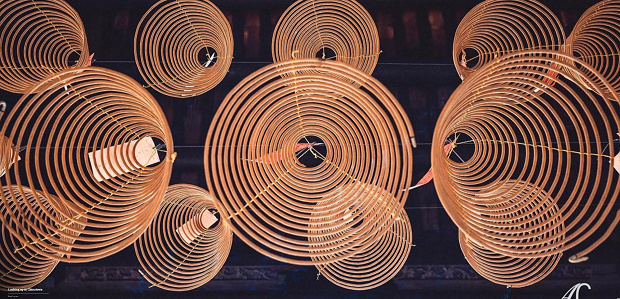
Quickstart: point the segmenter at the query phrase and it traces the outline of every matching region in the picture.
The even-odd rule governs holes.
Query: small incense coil
[[[597,232],[605,229],[603,223],[612,214],[620,189],[620,181],[610,161],[618,153],[618,146],[613,142],[615,134],[620,130],[620,120],[616,103],[600,96],[612,88],[604,78],[598,78],[605,90],[595,85],[588,75],[596,72],[589,66],[582,64],[583,70],[576,68],[577,58],[558,52],[535,50],[504,55],[476,72],[455,90],[440,116],[434,134],[431,158],[435,185],[442,204],[454,222],[467,237],[484,248],[515,258],[526,257],[531,258],[551,256],[585,243]],[[526,199],[531,211],[537,211],[543,221],[531,224],[526,230],[538,232],[533,236],[540,237],[535,246],[516,245],[512,237],[493,232],[492,224],[486,222],[490,216],[504,218],[505,229],[509,229],[511,221],[528,220],[517,214],[497,213],[496,200],[503,201],[514,196]],[[446,157],[443,146],[446,138],[454,138],[472,143],[473,155],[464,162],[457,162]],[[563,226],[561,239],[551,231]],[[551,214],[551,199],[557,204],[558,210]],[[551,67],[557,73],[556,77],[548,74]],[[521,181],[522,185],[510,183],[514,180]],[[587,87],[594,87],[596,92],[590,92]],[[619,97],[613,94],[615,102]]]
[[[182,184],[170,186],[167,191],[159,211],[151,225],[135,244],[135,251],[143,270],[143,276],[155,286],[171,291],[185,291],[197,288],[208,282],[217,274],[224,264],[231,249],[233,238],[232,230],[226,221],[220,221],[210,227],[206,227],[199,221],[205,211],[215,214],[217,210],[216,204],[210,194],[205,190],[195,186]],[[192,238],[188,239],[180,230],[187,229]]]
[[[616,0],[606,0],[598,3],[587,10],[581,17],[576,24],[571,34],[566,41],[564,49],[566,53],[576,56],[595,69],[611,84],[612,88],[611,93],[620,94],[620,17],[620,1]],[[589,78],[596,84],[602,84],[598,79],[599,74],[589,74]],[[608,95],[602,95],[610,99],[614,98]]]
[[[265,255],[283,262],[302,265],[333,262],[351,257],[375,242],[390,228],[395,219],[390,215],[403,207],[412,178],[412,149],[413,129],[402,107],[385,86],[361,71],[344,63],[315,59],[298,59],[266,66],[247,77],[230,92],[219,109],[210,127],[205,146],[205,168],[208,186],[219,204],[219,210],[224,220],[230,222],[236,235],[252,248]],[[369,211],[355,231],[357,237],[352,241],[353,234],[343,220],[327,223],[323,219],[339,219],[350,205],[342,204],[335,208],[322,200],[326,195],[352,183],[376,187],[389,195],[384,205]],[[305,167],[295,155],[299,142],[308,143],[313,138],[327,150],[323,155],[312,145],[301,153],[314,156],[322,162],[316,166]],[[281,157],[271,163],[263,163],[264,158],[275,152]],[[312,229],[312,225],[323,225],[320,230]]]
[[[35,92],[32,87],[51,74],[75,67],[83,67],[89,64],[89,53],[86,34],[82,21],[76,11],[63,0],[4,0],[0,8],[0,48],[0,89],[15,93]]]
[[[549,50],[559,50],[565,41],[565,34],[562,25],[552,11],[542,4],[533,0],[486,0],[470,10],[460,23],[455,34],[453,46],[453,60],[457,71],[463,81],[469,75],[500,56],[522,50],[544,49]]]
[[[45,199],[55,195],[70,211],[42,209],[48,222],[34,223],[28,219],[9,229],[25,245],[17,251],[27,249],[45,257],[67,262],[88,262],[112,255],[133,243],[149,225],[165,193],[170,177],[174,156],[172,137],[164,114],[154,98],[138,83],[123,74],[103,68],[89,67],[60,72],[33,86],[39,93],[24,95],[6,117],[0,133],[24,150],[21,155],[20,167],[14,167],[6,173],[0,185],[10,188],[17,186],[38,190]],[[160,163],[142,163],[136,141],[149,140],[166,145],[166,155]],[[27,204],[25,209],[3,220],[16,222],[37,207]],[[146,148],[150,154],[146,161],[152,161],[160,155],[155,148]],[[75,244],[69,244],[64,239],[77,235]],[[1,196],[4,202],[12,200]],[[11,162],[18,162],[16,155]],[[56,229],[60,224],[65,230]],[[70,245],[72,250],[65,250]]]
[[[562,256],[562,252],[547,257],[531,258],[517,258],[506,256],[484,248],[467,238],[463,232],[459,231],[459,241],[461,249],[467,261],[478,274],[491,282],[513,288],[520,288],[532,285],[540,281],[552,273],[558,264]]]
[[[58,263],[59,260],[43,256],[34,251],[27,248],[21,251],[14,250],[22,246],[20,240],[11,233],[7,227],[14,224],[2,220],[2,244],[0,247],[2,254],[2,263],[0,263],[0,287],[4,291],[13,288],[25,289],[33,287],[45,279],[52,271]],[[22,215],[26,218],[17,220],[21,223],[25,223],[25,219],[31,219],[34,223],[39,224],[50,220],[46,214],[42,213],[42,208],[53,211],[53,205],[66,212],[70,212],[58,199],[51,197],[49,201],[39,192],[34,192],[30,189],[14,186],[10,188],[2,187],[3,198],[8,200],[0,202],[0,212],[5,220],[8,213],[17,213],[16,210],[26,208],[26,202],[33,206],[33,209],[26,209]],[[58,226],[53,230],[47,226],[43,229],[48,229],[47,233],[53,232],[62,227]],[[66,238],[65,241],[71,243],[76,239],[72,238]],[[58,213],[53,213],[54,216],[61,217]],[[37,216],[44,217],[38,221]],[[73,227],[79,228],[77,224],[73,224]],[[39,234],[41,238],[47,234]],[[21,232],[17,232],[19,235],[24,234]],[[53,251],[49,254],[55,254]]]
[[[162,0],[153,5],[142,18],[135,33],[134,44],[134,55],[140,73],[150,87],[165,95],[180,98],[186,98],[196,96],[207,92],[220,83],[226,75],[233,59],[233,50],[234,46],[232,30],[224,14],[211,2],[204,0]]]
[[[380,45],[378,32],[371,15],[366,11],[364,7],[354,0],[339,1],[329,0],[299,0],[290,6],[280,18],[275,28],[272,43],[272,53],[274,62],[277,62],[301,58],[314,58],[318,55],[324,59],[333,59],[344,62],[359,69],[368,74],[372,74],[377,64],[380,53]],[[332,50],[334,54],[325,54],[326,49]]]
[[[538,253],[534,248],[541,247],[541,244],[549,245],[558,244],[558,248],[562,248],[561,241],[564,236],[564,225],[555,200],[540,188],[526,182],[513,180],[507,180],[504,184],[498,185],[494,184],[478,192],[474,200],[475,205],[469,207],[472,213],[476,213],[468,227],[470,235],[474,234],[479,238],[483,238],[493,246],[487,249],[499,254],[528,257],[529,250]]]
[[[321,275],[334,284],[347,289],[356,290],[368,290],[381,286],[393,278],[403,267],[409,255],[412,244],[412,236],[411,227],[408,216],[404,209],[401,209],[399,213],[395,215],[396,221],[392,224],[391,228],[369,247],[346,259],[332,263],[326,264],[317,263],[316,267]],[[359,219],[363,222],[363,217],[361,217],[351,215],[349,219],[353,222]],[[382,198],[375,197],[366,199],[376,203]],[[338,201],[334,196],[327,200]],[[338,197],[343,194],[339,192],[334,195]],[[379,227],[376,228],[381,231]]]

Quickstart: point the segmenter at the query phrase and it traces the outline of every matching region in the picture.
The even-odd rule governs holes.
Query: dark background
[[[237,239],[222,274],[213,281],[194,291],[177,294],[152,288],[137,273],[138,263],[132,246],[111,257],[88,264],[59,264],[55,271],[39,286],[53,298],[345,298],[559,298],[576,282],[589,282],[593,289],[582,291],[581,298],[620,298],[618,275],[620,242],[617,231],[593,254],[588,262],[575,267],[568,264],[567,258],[577,250],[567,252],[557,270],[547,279],[533,287],[510,290],[481,279],[469,268],[459,248],[456,228],[442,208],[433,187],[430,183],[410,193],[406,206],[412,224],[414,244],[405,269],[394,281],[372,291],[354,292],[335,287],[323,278],[316,280],[317,269],[282,264],[258,254]],[[380,34],[382,54],[373,76],[385,84],[405,108],[415,128],[418,147],[415,151],[415,167],[414,180],[421,178],[430,168],[430,145],[435,122],[444,104],[461,81],[452,64],[451,52],[454,33],[461,19],[479,1],[417,0],[366,0],[361,2],[373,16]],[[213,0],[231,22],[235,40],[234,59],[228,75],[215,89],[203,95],[189,99],[175,99],[151,91],[166,113],[174,138],[174,143],[178,156],[174,166],[171,184],[188,183],[206,188],[203,163],[204,142],[212,117],[229,90],[250,73],[271,62],[271,40],[274,28],[282,12],[294,1],[258,0]],[[138,74],[133,55],[134,30],[142,16],[155,1],[87,0],[67,0],[79,13],[85,25],[90,49],[95,58],[93,65],[113,69],[129,75],[141,83],[146,84]],[[591,0],[577,1],[541,0],[558,16],[568,37],[580,14],[596,2]],[[6,101],[9,109],[21,96],[0,91],[0,99]]]

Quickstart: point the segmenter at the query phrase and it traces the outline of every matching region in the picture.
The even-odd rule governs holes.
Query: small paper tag
[[[188,244],[192,243],[199,235],[199,229],[209,229],[213,224],[217,222],[218,218],[209,211],[210,210],[205,209],[201,214],[201,215],[190,220],[177,229],[177,233],[179,233],[184,242]],[[196,223],[196,229],[192,229],[192,222]]]
[[[144,167],[160,162],[159,156],[155,147],[153,139],[149,136],[138,141],[134,141],[89,153],[89,158],[92,170],[96,180],[100,182],[130,171],[137,169],[140,165]],[[130,158],[125,156],[130,149],[134,148],[135,158],[139,165],[132,165]],[[109,158],[110,154],[116,155]]]
[[[343,219],[347,224],[353,220],[353,214],[352,212],[348,207],[345,212],[346,213],[343,218]]]
[[[214,215],[208,210],[204,210],[202,214],[200,220],[201,218],[201,224],[205,229],[211,228],[211,226],[217,222],[218,218]]]

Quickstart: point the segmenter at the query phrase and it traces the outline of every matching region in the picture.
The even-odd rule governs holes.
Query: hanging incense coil
[[[500,56],[522,50],[544,49],[549,50],[559,50],[565,41],[565,35],[563,27],[555,15],[545,5],[533,0],[486,0],[470,10],[460,23],[455,34],[453,46],[453,61],[459,76],[463,79],[493,60]]]
[[[614,205],[620,192],[620,181],[610,161],[618,153],[618,146],[613,142],[616,132],[620,131],[620,120],[616,103],[600,96],[611,89],[611,85],[602,77],[598,78],[604,90],[587,76],[596,72],[592,67],[582,64],[585,71],[574,67],[577,58],[558,52],[535,50],[504,55],[473,74],[454,92],[440,116],[433,136],[432,163],[435,184],[440,200],[451,218],[468,239],[485,249],[515,258],[527,257],[531,258],[552,256],[587,242],[590,236],[606,228],[603,224],[614,210]],[[443,147],[445,139],[455,137],[462,142],[473,145],[473,155],[464,162],[457,162],[446,157]],[[531,240],[521,243],[514,241],[527,236],[519,236],[526,231],[530,232],[528,236],[539,238],[532,247]],[[519,208],[513,213],[507,213],[507,207]],[[523,200],[519,205],[509,199]],[[594,87],[596,92],[590,92],[587,87]],[[553,231],[561,229],[561,237]],[[558,75],[550,75],[550,68]],[[527,228],[519,227],[522,222]]]
[[[3,0],[0,10],[0,48],[0,89],[15,93],[36,92],[31,88],[50,75],[74,67],[83,67],[89,64],[89,53],[84,26],[77,12],[63,0]]]
[[[185,291],[197,288],[208,282],[217,274],[224,264],[231,249],[233,237],[231,227],[225,222],[221,220],[209,227],[205,227],[202,214],[207,213],[217,214],[217,208],[211,195],[204,189],[190,185],[181,184],[169,186],[159,211],[152,224],[135,244],[135,251],[143,270],[142,275],[155,286],[171,291]]]
[[[49,221],[48,216],[42,213],[43,209],[52,211],[54,217],[63,217],[58,213],[53,212],[53,206],[70,213],[68,209],[59,202],[57,198],[51,197],[49,201],[39,192],[34,192],[30,189],[14,186],[10,188],[3,187],[2,190],[4,200],[0,202],[0,213],[2,214],[3,220],[1,224],[2,228],[2,244],[0,247],[2,254],[2,263],[0,263],[0,287],[4,291],[12,288],[25,289],[33,287],[45,279],[52,271],[58,263],[57,259],[47,257],[43,256],[28,248],[21,251],[14,250],[22,246],[21,241],[10,232],[8,227],[13,225],[7,218],[9,213],[17,213],[17,209],[25,209],[25,213],[22,214],[25,218],[17,220],[23,224],[28,219],[38,224]],[[71,243],[76,239],[72,238],[66,238],[65,241]],[[26,201],[34,208],[32,209],[27,209]],[[36,217],[38,216],[44,217],[40,222]],[[81,228],[77,224],[73,224],[73,228]],[[39,234],[40,238],[48,234]],[[56,230],[51,230],[46,233],[52,233]],[[22,235],[23,233],[19,231],[17,233]],[[57,225],[56,229],[62,228]],[[43,229],[50,229],[48,226]],[[51,252],[52,255],[56,253]]]
[[[391,226],[395,219],[391,215],[403,207],[411,181],[413,129],[402,107],[383,85],[365,73],[344,63],[315,59],[298,59],[266,66],[247,77],[230,92],[219,109],[210,127],[205,146],[205,168],[208,186],[214,197],[219,199],[219,210],[224,220],[230,222],[236,235],[256,251],[280,261],[300,265],[326,264],[351,257],[375,243]],[[355,202],[364,186],[373,186],[387,195],[385,203],[373,209],[363,202]],[[312,155],[321,162],[316,166],[305,167],[296,156],[299,142],[310,144],[309,139],[315,139],[325,150],[324,154],[317,150],[318,144],[309,147],[298,155]],[[362,222],[355,228],[355,236],[349,229],[353,226],[342,217],[350,207],[356,205],[367,211]],[[354,182],[342,204],[335,206],[324,201],[325,196]],[[277,153],[278,159],[268,159],[273,153]],[[320,229],[312,229],[312,225],[321,225]],[[325,219],[340,219],[327,223]]]
[[[140,73],[150,87],[165,95],[180,98],[194,97],[210,90],[220,83],[226,75],[232,62],[234,42],[231,27],[223,13],[211,2],[204,0],[162,0],[153,5],[142,18],[135,33],[134,44],[134,55]]]
[[[339,1],[329,0],[299,0],[290,6],[280,18],[275,28],[272,43],[272,53],[274,62],[277,62],[300,58],[314,58],[318,56],[324,59],[333,59],[344,62],[359,69],[368,74],[372,74],[378,62],[380,51],[380,45],[378,32],[371,15],[366,11],[364,7],[354,0]]]
[[[356,290],[366,290],[375,288],[384,284],[393,278],[403,267],[408,257],[412,244],[412,236],[411,227],[408,216],[405,210],[401,209],[399,213],[395,215],[396,219],[387,233],[383,234],[378,240],[369,247],[346,259],[332,263],[326,264],[317,263],[316,267],[321,275],[334,284],[347,289]],[[369,200],[377,203],[381,198],[374,197]],[[337,192],[334,195],[339,197],[343,192]],[[351,216],[350,220],[353,221],[355,216]]]
[[[123,74],[103,68],[90,67],[60,72],[44,80],[32,88],[40,92],[23,96],[5,119],[0,134],[5,136],[14,144],[25,149],[21,154],[20,167],[14,167],[6,173],[0,184],[8,188],[19,186],[38,190],[46,198],[56,197],[70,211],[44,209],[40,211],[49,221],[37,223],[24,218],[24,213],[32,212],[36,207],[27,203],[25,208],[3,220],[19,224],[9,229],[24,246],[17,251],[27,249],[42,256],[68,262],[88,262],[112,255],[133,243],[149,225],[165,193],[170,177],[174,154],[171,134],[163,112],[155,100],[141,85]],[[165,157],[161,158],[155,144],[164,144],[166,149]],[[75,244],[69,244],[65,239],[77,235]],[[4,203],[13,200],[2,195]],[[16,155],[11,162],[18,162]]]
[[[611,93],[620,94],[620,20],[618,16],[620,15],[620,1],[616,0],[607,0],[598,3],[590,8],[584,13],[576,24],[571,34],[566,41],[565,52],[573,55],[579,58],[594,68],[611,84],[612,88]],[[598,78],[598,74],[589,74],[589,78],[593,81],[592,83],[602,85]],[[602,95],[610,99],[614,98],[608,95]],[[607,90],[603,86],[602,90]]]
[[[541,242],[551,246],[556,243],[558,248],[562,248],[561,241],[563,237],[564,225],[554,199],[541,189],[530,183],[514,180],[508,180],[501,184],[493,184],[487,188],[481,188],[472,200],[476,205],[468,208],[477,216],[471,220],[476,222],[468,225],[469,232],[487,240],[497,246],[491,247],[495,252],[512,256],[528,256],[529,252],[539,253],[545,250],[538,251],[531,249],[539,247]]]
[[[532,285],[540,281],[549,275],[557,266],[561,258],[562,254],[560,253],[545,257],[535,258],[515,258],[506,256],[484,248],[468,239],[465,234],[459,231],[459,241],[461,249],[467,261],[477,273],[486,279],[495,283],[513,288],[520,288]]]

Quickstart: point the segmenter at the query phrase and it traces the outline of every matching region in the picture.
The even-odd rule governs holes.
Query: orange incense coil
[[[540,281],[549,275],[556,267],[561,259],[562,253],[558,253],[547,257],[531,258],[515,258],[503,255],[487,249],[468,239],[465,234],[459,231],[459,241],[461,249],[467,261],[478,274],[490,281],[513,288],[520,288],[532,285]]]
[[[16,251],[28,249],[45,257],[68,262],[88,262],[112,255],[133,243],[149,225],[165,193],[169,181],[174,156],[172,137],[164,114],[155,100],[141,85],[123,74],[103,68],[90,67],[59,72],[34,86],[38,93],[23,96],[4,120],[0,133],[17,146],[22,147],[20,166],[7,171],[0,185],[9,188],[17,186],[38,190],[46,198],[56,197],[69,211],[44,209],[40,211],[49,221],[36,223],[27,218],[23,223],[24,213],[31,213],[37,207],[26,202],[26,207],[18,213],[8,215],[3,221],[11,221],[18,224],[9,229],[24,245]],[[154,144],[164,144],[166,148],[165,157],[159,163],[160,155]],[[75,244],[69,244],[65,239],[77,235]],[[1,196],[6,205],[13,199]],[[16,155],[11,162],[18,162]],[[4,159],[2,167],[7,168]]]
[[[84,26],[77,12],[63,0],[3,0],[0,9],[0,69],[0,88],[15,93],[35,92],[32,87],[51,74],[74,67],[81,67],[89,65],[89,53]]]
[[[282,62],[264,67],[247,77],[230,92],[219,109],[209,130],[205,148],[205,170],[209,189],[219,201],[219,210],[224,220],[230,222],[236,235],[255,250],[274,259],[292,264],[307,265],[323,264],[351,257],[372,244],[387,232],[394,220],[391,215],[403,207],[408,191],[402,192],[411,184],[413,159],[412,152],[413,129],[401,105],[382,84],[363,72],[344,63],[315,59],[301,59]],[[334,206],[323,201],[326,195],[352,183],[359,184],[349,192],[360,192],[360,186],[373,186],[389,195],[383,205],[366,213],[364,221],[357,227],[355,240],[342,216],[351,205],[363,205],[355,202],[355,196],[343,199],[349,203]],[[320,152],[317,145],[309,146],[304,153],[315,157],[320,164],[306,168],[295,155],[298,143],[311,143],[308,139],[313,139],[325,149],[325,153]],[[259,163],[259,159],[277,151],[281,158],[271,163]],[[340,219],[339,221],[326,223],[324,219]],[[322,225],[320,230],[312,229],[312,225]]]
[[[397,218],[392,227],[370,246],[354,255],[341,261],[325,264],[317,263],[316,267],[321,275],[331,282],[341,287],[353,290],[367,290],[381,286],[393,278],[403,267],[408,257],[412,244],[412,236],[411,227],[408,216],[403,208],[398,214],[392,216]],[[354,230],[359,226],[357,222],[365,220],[359,210],[351,210],[343,216],[350,223],[355,225],[350,230]],[[343,194],[342,192],[336,192],[326,200],[338,202]],[[380,202],[383,198],[375,196],[364,199],[374,203]],[[377,227],[377,231],[381,231],[381,227]],[[370,195],[366,193],[364,197]],[[341,219],[331,219],[337,221]]]
[[[14,250],[22,246],[22,242],[9,231],[8,226],[15,225],[6,221],[2,221],[2,244],[0,247],[2,254],[2,261],[0,264],[0,287],[5,291],[11,288],[27,289],[36,285],[42,281],[48,276],[58,263],[57,259],[46,257],[28,248],[20,251]],[[27,218],[37,224],[49,221],[49,216],[41,212],[44,210],[49,210],[53,211],[53,206],[59,209],[71,213],[68,209],[59,202],[57,198],[51,197],[49,201],[39,192],[34,192],[30,189],[14,186],[10,188],[3,187],[2,190],[3,197],[10,200],[0,202],[0,212],[5,220],[9,213],[17,213],[17,209],[25,209],[25,213],[21,214],[26,218],[18,219],[19,223],[26,223]],[[74,237],[64,239],[69,243],[75,241]],[[33,209],[26,209],[26,202],[33,206]],[[61,217],[59,213],[52,212],[54,217]],[[58,254],[51,250],[50,255]],[[36,218],[38,216],[44,217],[40,220]],[[79,228],[77,224],[73,224],[73,227]],[[17,231],[18,234],[23,235],[23,232]],[[46,234],[39,234],[41,238]],[[54,229],[60,229],[59,225]],[[49,227],[45,227],[44,229],[52,229]],[[56,230],[49,230],[48,233]]]
[[[217,274],[224,264],[231,249],[233,237],[232,230],[226,221],[220,221],[214,224],[204,222],[203,212],[217,214],[217,207],[211,195],[205,190],[195,186],[182,184],[170,186],[167,191],[159,211],[151,225],[135,244],[135,251],[143,270],[142,275],[155,286],[172,291],[184,291],[194,289],[203,285],[209,281]]]
[[[597,78],[603,84],[595,85],[588,75],[597,72],[591,67],[582,63],[583,70],[574,66],[578,59],[559,52],[539,50],[507,54],[486,65],[466,80],[454,92],[440,116],[434,133],[431,159],[435,185],[441,202],[452,219],[467,238],[486,249],[514,258],[534,258],[551,256],[589,242],[590,236],[607,228],[603,224],[614,211],[614,205],[620,192],[620,181],[610,162],[619,150],[613,140],[620,127],[619,109],[617,105],[618,95],[613,95],[614,101],[598,96],[611,90],[611,85],[602,77]],[[459,142],[470,143],[474,154],[464,162],[456,162],[445,156],[443,145],[446,139],[455,137]],[[537,237],[535,243],[514,241],[527,236]],[[502,210],[512,205],[516,209],[510,213]],[[548,74],[551,66],[558,77]],[[596,92],[590,92],[587,87],[594,87]],[[561,236],[553,232],[561,228]]]
[[[226,75],[231,64],[234,44],[231,26],[223,13],[211,2],[204,0],[162,0],[153,5],[142,18],[135,33],[134,44],[134,55],[140,73],[150,87],[165,95],[181,98],[193,97],[204,93],[210,90],[220,83]]]
[[[272,53],[274,62],[300,58],[314,58],[318,55],[324,59],[333,59],[347,63],[359,69],[368,74],[372,74],[377,64],[380,53],[380,47],[378,31],[371,16],[364,7],[354,0],[339,1],[329,0],[299,0],[290,6],[284,13],[275,27],[272,42]]]
[[[503,184],[493,184],[487,188],[483,188],[472,198],[475,205],[470,206],[471,213],[477,213],[476,218],[472,217],[468,230],[472,234],[484,239],[493,245],[488,249],[500,254],[512,256],[528,256],[530,252],[539,253],[545,250],[537,251],[531,249],[543,246],[552,246],[556,243],[558,248],[562,248],[561,241],[563,237],[564,225],[555,200],[549,196],[541,189],[531,184],[514,180],[508,180]]]
[[[559,50],[565,41],[565,35],[563,27],[555,15],[545,6],[535,0],[487,0],[475,6],[463,19],[456,30],[453,46],[453,61],[459,75],[464,79],[472,73],[495,59],[499,56],[521,50],[536,49]]]
[[[616,0],[606,0],[598,3],[590,8],[584,13],[576,24],[571,34],[566,41],[565,50],[566,54],[571,54],[579,58],[594,68],[611,84],[613,93],[620,94],[620,17],[620,1]],[[588,74],[593,84],[602,84],[598,79],[599,74]],[[607,95],[603,95],[611,99],[614,98]],[[607,90],[603,86],[602,90]]]

